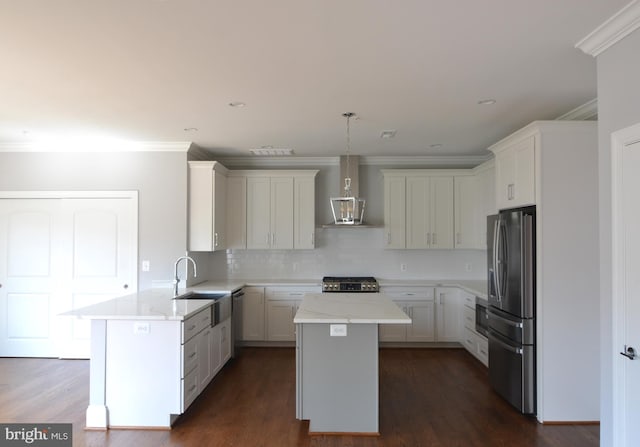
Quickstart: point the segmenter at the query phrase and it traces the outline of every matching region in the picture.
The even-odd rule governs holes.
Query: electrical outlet
[[[472,271],[472,264],[470,263],[466,263],[465,266],[465,270],[468,272]]]
[[[148,260],[143,260],[142,263],[142,271],[145,272],[149,272],[150,270],[150,261]]]
[[[407,264],[403,263],[401,263],[400,266],[400,271],[405,272],[407,271]]]

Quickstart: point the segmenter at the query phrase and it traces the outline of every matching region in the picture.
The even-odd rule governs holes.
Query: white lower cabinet
[[[459,290],[463,304],[462,308],[463,326],[461,337],[461,342],[467,351],[477,358],[487,367],[489,360],[488,342],[487,338],[475,331],[475,296],[463,290]]]
[[[287,287],[268,287],[265,289],[266,305],[266,341],[295,341],[295,327],[293,320],[303,298],[305,293],[320,293],[320,288],[316,286],[300,287],[301,286]]]
[[[459,293],[460,289],[452,287],[448,288],[439,287],[435,289],[436,313],[436,341],[445,342],[457,342],[460,340],[461,326],[461,312],[460,297]]]
[[[243,287],[244,295],[242,305],[242,341],[263,341],[265,337],[264,322],[265,318],[264,287]]]
[[[379,342],[430,342],[435,341],[435,312],[434,289],[430,287],[385,287],[381,290],[394,301],[412,320],[411,325],[397,325],[389,324],[379,325]]]

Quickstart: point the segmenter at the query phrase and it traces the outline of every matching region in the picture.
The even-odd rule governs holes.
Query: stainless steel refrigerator
[[[488,302],[489,376],[493,389],[524,414],[536,414],[536,385],[535,276],[535,207],[499,211],[499,215],[487,216],[488,264]]]

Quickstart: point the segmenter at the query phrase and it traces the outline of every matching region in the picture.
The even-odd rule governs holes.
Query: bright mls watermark
[[[0,447],[72,447],[72,424],[53,424],[38,423],[34,424],[0,424]]]

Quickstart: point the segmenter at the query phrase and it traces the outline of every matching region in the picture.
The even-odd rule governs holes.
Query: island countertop
[[[314,323],[381,324],[411,324],[412,320],[388,297],[382,293],[306,293],[304,298],[294,318],[294,323]]]

